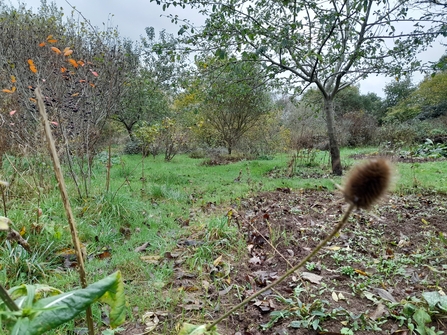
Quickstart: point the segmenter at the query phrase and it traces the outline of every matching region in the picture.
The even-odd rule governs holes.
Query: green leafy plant
[[[447,157],[447,146],[446,144],[438,143],[434,143],[431,139],[427,138],[424,143],[419,145],[411,152],[412,156],[418,157],[431,158],[436,158]]]
[[[110,311],[109,315],[111,328],[115,328],[124,322],[125,316],[125,303],[124,286],[120,271],[118,271],[99,281],[90,285],[85,288],[63,293],[58,289],[44,285],[22,285],[11,288],[7,293],[1,286],[0,320],[5,327],[14,335],[37,335],[42,334],[63,324],[71,320],[81,312],[87,309],[93,302],[100,301],[110,305]]]
[[[422,293],[423,300],[414,297],[409,301],[404,303],[402,311],[396,318],[399,320],[401,325],[406,324],[410,331],[420,335],[439,335],[445,333],[442,331],[436,331],[434,326],[430,327],[429,324],[433,321],[433,317],[439,317],[447,314],[447,296],[442,295],[438,292],[434,291],[435,292],[426,292]]]

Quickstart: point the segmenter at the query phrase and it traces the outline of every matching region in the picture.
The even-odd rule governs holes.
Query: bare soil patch
[[[409,334],[406,320],[401,320],[404,303],[414,298],[421,299],[421,293],[429,291],[447,292],[447,246],[440,241],[441,234],[447,235],[447,196],[392,195],[370,212],[356,212],[340,234],[308,265],[276,287],[241,309],[219,325],[219,333],[228,335],[289,334],[341,334],[342,328],[356,329],[354,334]],[[246,244],[246,254],[236,262],[232,254],[224,254],[200,274],[185,270],[180,259],[175,258],[175,276],[169,288],[186,293],[174,313],[165,314],[156,333],[176,333],[175,324],[182,319],[197,324],[211,321],[251,294],[273,281],[308,254],[333,228],[343,214],[346,206],[340,194],[321,190],[309,190],[293,192],[287,187],[242,200],[230,213],[229,225],[236,225]],[[447,329],[446,322],[434,317],[430,326],[439,331]],[[131,321],[128,331],[119,334],[135,334],[143,329]],[[185,247],[191,252],[207,240],[198,241],[194,239]]]
[[[386,305],[391,301],[400,302],[415,297],[420,298],[422,292],[447,288],[447,280],[442,272],[447,250],[445,244],[437,250],[435,241],[441,232],[446,232],[446,197],[421,196],[391,196],[371,213],[361,212],[355,214],[338,238],[334,239],[307,269],[301,269],[300,273],[281,284],[274,291],[249,305],[226,324],[228,334],[340,334],[341,328],[350,327],[355,320],[346,313],[367,319],[362,327],[371,327],[372,323],[369,317],[375,318],[379,304],[385,306],[379,321],[381,330],[376,332],[386,334],[405,332],[406,326],[399,323],[394,316],[401,311],[397,308],[390,310]],[[244,261],[234,265],[233,281],[242,287],[249,287],[245,295],[261,288],[280,275],[306,255],[332,228],[345,210],[341,196],[319,191],[306,191],[295,193],[282,190],[244,200],[236,218],[247,239],[248,253]],[[319,331],[290,327],[301,318],[292,316],[278,319],[272,326],[262,331],[260,325],[268,325],[273,311],[285,311],[299,308],[299,304],[285,304],[284,300],[296,298],[296,287],[303,291],[298,295],[302,305],[311,306],[313,300],[325,301],[324,310],[340,309],[340,316],[321,321]],[[312,273],[321,276],[320,284],[312,283],[311,276],[302,272]],[[440,321],[432,324],[439,331],[447,328]],[[356,331],[355,334],[369,334],[374,331],[370,330]],[[228,297],[228,304],[237,303]],[[421,262],[416,261],[420,257],[427,257]],[[432,245],[434,250],[427,250]]]

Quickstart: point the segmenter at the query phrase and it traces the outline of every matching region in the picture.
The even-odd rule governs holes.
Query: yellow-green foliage
[[[384,120],[389,121],[396,120],[403,121],[411,119],[415,117],[422,112],[424,108],[438,105],[447,101],[447,72],[441,72],[433,76],[427,77],[420,83],[418,88],[406,99],[390,110]]]

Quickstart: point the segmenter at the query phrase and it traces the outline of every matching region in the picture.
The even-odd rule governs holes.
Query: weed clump
[[[358,208],[368,209],[384,195],[388,189],[390,185],[392,177],[392,167],[388,160],[382,158],[377,159],[373,159],[363,164],[354,167],[349,173],[346,184],[342,190],[346,201]]]

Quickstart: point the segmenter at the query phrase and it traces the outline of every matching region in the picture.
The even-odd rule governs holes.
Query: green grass
[[[177,250],[180,239],[190,239],[202,242],[187,255],[186,265],[192,271],[200,272],[210,267],[219,255],[236,259],[244,250],[243,239],[235,226],[228,224],[226,214],[230,206],[236,206],[241,199],[263,191],[269,191],[277,188],[334,190],[334,183],[342,183],[341,177],[318,178],[286,177],[277,172],[275,179],[268,172],[286,170],[292,156],[281,153],[270,160],[241,161],[227,165],[213,166],[202,165],[203,159],[193,159],[185,155],[178,155],[170,162],[165,162],[162,156],[149,157],[144,160],[144,171],[141,157],[137,155],[114,158],[115,163],[111,169],[111,180],[109,192],[105,189],[105,164],[99,160],[95,162],[91,179],[88,185],[88,197],[80,199],[70,175],[65,170],[65,176],[80,237],[87,250],[88,257],[86,262],[88,281],[93,282],[118,269],[122,271],[124,279],[128,281],[126,292],[130,311],[137,307],[139,312],[161,309],[168,310],[176,307],[179,298],[177,293],[169,290],[173,274],[173,260],[164,259],[165,253]],[[0,270],[0,280],[10,286],[37,281],[65,290],[69,290],[79,286],[78,274],[72,269],[64,269],[60,261],[51,256],[66,248],[72,248],[71,238],[60,197],[53,178],[46,177],[42,180],[33,175],[33,171],[40,172],[40,165],[32,160],[21,162],[23,174],[17,175],[8,194],[8,217],[13,221],[15,230],[25,229],[25,235],[36,254],[32,257],[24,255],[22,262],[28,262],[28,267],[18,264],[4,263]],[[445,161],[413,164],[397,164],[399,177],[396,183],[396,192],[447,192]],[[328,153],[318,152],[313,167],[297,166],[304,171],[316,171],[329,174]],[[354,154],[376,152],[378,148],[342,149],[343,164],[348,168],[356,162],[350,156]],[[0,179],[9,180],[15,172],[7,162],[0,174]],[[161,256],[162,260],[158,265],[145,263],[140,257],[145,255]],[[4,240],[0,246],[2,260],[11,251]],[[149,241],[146,252],[138,253],[133,250]],[[110,252],[110,257],[100,258],[105,249]],[[43,215],[37,218],[36,208],[42,208]],[[188,228],[181,225],[186,220],[190,220]],[[211,203],[213,209],[209,214],[206,209]]]

